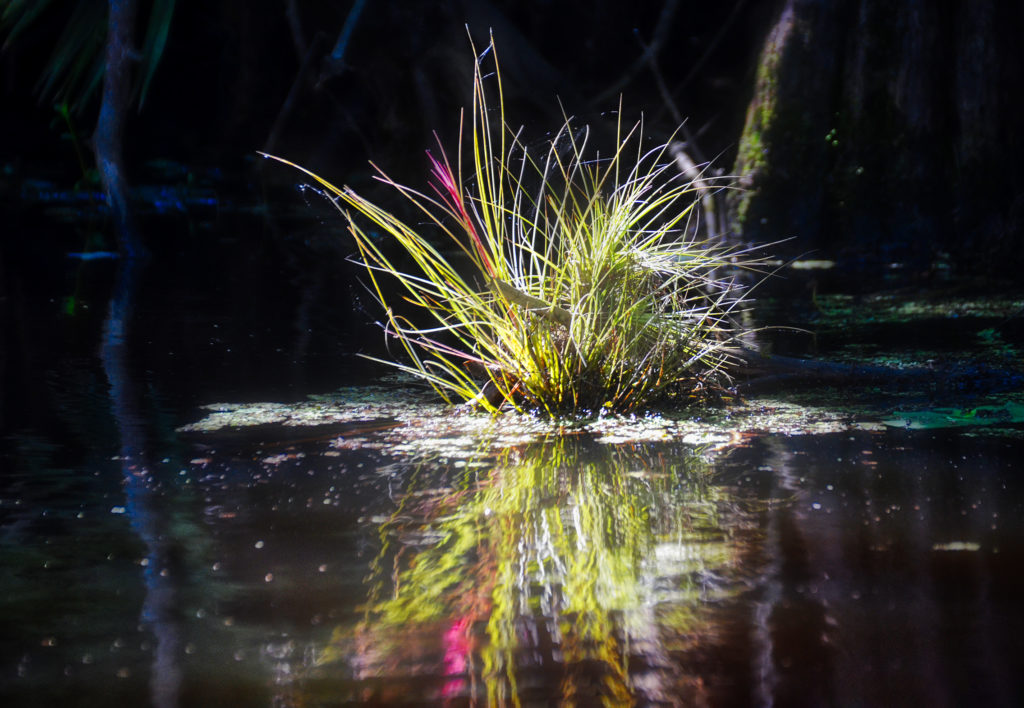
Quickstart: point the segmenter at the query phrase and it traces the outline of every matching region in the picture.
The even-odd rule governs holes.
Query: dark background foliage
[[[357,20],[341,65],[332,69],[328,61],[353,3],[296,2],[296,34],[288,27],[288,2],[250,3],[228,0],[215,3],[181,3],[176,10],[166,49],[148,97],[129,134],[129,159],[136,162],[158,156],[223,166],[237,165],[265,146],[309,51],[311,70],[297,88],[294,107],[280,127],[276,149],[316,168],[337,172],[361,169],[369,156],[383,164],[420,155],[432,142],[435,129],[447,137],[455,133],[459,108],[467,104],[472,57],[466,30],[468,24],[478,45],[485,44],[488,27],[494,30],[502,60],[512,121],[525,122],[540,140],[561,121],[559,97],[569,112],[586,120],[616,107],[620,90],[631,113],[645,112],[666,133],[675,127],[648,65],[639,61],[645,46],[661,34],[657,62],[675,102],[696,129],[705,129],[708,154],[735,148],[762,31],[770,12],[767,3],[720,4],[671,3],[666,17],[661,3],[581,2],[488,2],[481,0],[425,2],[367,2]],[[3,53],[6,112],[2,115],[4,134],[20,137],[3,145],[3,160],[44,156],[56,160],[68,156],[49,128],[53,114],[48,100],[41,100],[33,91],[64,17],[53,17]],[[84,134],[92,130],[89,108],[79,112]],[[690,69],[703,58],[703,70],[691,76]]]
[[[1020,90],[1024,12],[1018,4],[988,0],[943,3],[791,0],[621,2],[617,0],[470,0],[338,2],[221,0],[213,3],[178,3],[143,107],[131,112],[125,137],[126,170],[135,185],[160,179],[145,167],[154,160],[173,161],[188,171],[212,170],[221,176],[220,193],[248,194],[262,180],[287,182],[295,176],[266,168],[254,153],[265,148],[341,182],[365,185],[370,158],[400,179],[421,185],[426,168],[422,150],[433,146],[435,130],[450,147],[456,135],[459,109],[469,104],[471,55],[466,26],[480,47],[493,29],[502,61],[509,119],[538,142],[561,123],[561,109],[602,131],[613,125],[620,94],[629,120],[644,115],[651,138],[668,136],[685,117],[693,154],[738,177],[746,192],[732,199],[733,228],[748,240],[767,242],[788,238],[784,256],[811,252],[872,268],[898,260],[925,274],[938,267],[1020,280],[1024,190],[1019,168],[1024,151],[1017,126],[1024,124]],[[52,108],[54,95],[39,93],[40,80],[59,43],[71,8],[105,4],[82,0],[55,4],[3,48],[0,152],[5,204],[16,203],[24,180],[44,177],[69,186],[82,177],[67,125]],[[79,103],[71,123],[83,146],[94,130],[98,97]],[[143,32],[152,4],[141,3],[138,36]]]

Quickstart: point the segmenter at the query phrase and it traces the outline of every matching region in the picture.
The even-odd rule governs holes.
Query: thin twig
[[[331,77],[340,73],[344,65],[343,60],[356,25],[366,4],[366,0],[355,0],[348,14],[336,43],[324,67],[318,82],[318,86]]]
[[[715,204],[712,192],[704,181],[703,172],[684,149],[684,144],[678,141],[672,141],[669,146],[669,151],[679,169],[691,183],[700,195],[701,204],[705,214],[705,226],[709,238],[715,240],[719,235]]]
[[[642,53],[624,73],[620,78],[592,100],[591,105],[600,105],[619,94],[648,64],[649,60],[659,52],[668,38],[673,18],[678,8],[678,0],[666,0],[659,15],[651,42],[644,49]]]
[[[273,152],[275,146],[293,109],[301,89],[312,65],[312,60],[321,46],[323,37],[322,33],[318,33],[314,37],[308,48],[288,94],[279,112],[266,141],[263,152]]]
[[[658,65],[655,53],[645,50],[643,55],[647,57],[647,62],[663,100],[685,141],[672,141],[669,146],[669,150],[679,169],[699,192],[701,204],[705,215],[705,228],[710,239],[715,240],[723,230],[719,228],[716,209],[712,191],[708,187],[704,180],[703,174],[709,163],[701,152],[693,134],[689,130],[680,110],[671,95]],[[696,159],[691,158],[690,152]],[[638,36],[638,41],[643,45]]]
[[[707,46],[704,52],[701,56],[691,67],[689,72],[679,85],[673,90],[677,93],[683,89],[697,76],[699,72],[718,46],[728,30],[739,15],[739,11],[745,3],[745,0],[737,0],[732,9],[730,14]]]
[[[286,3],[285,12],[296,53],[297,58],[302,62],[307,53],[307,48],[297,5],[297,0],[285,0]]]

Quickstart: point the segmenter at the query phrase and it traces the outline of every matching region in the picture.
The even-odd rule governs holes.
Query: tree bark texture
[[[101,181],[105,192],[122,253],[127,257],[134,257],[142,253],[128,203],[128,184],[125,175],[123,149],[125,123],[132,93],[131,72],[136,55],[134,44],[137,0],[108,0],[108,25],[105,49],[105,70],[103,80],[101,105],[93,138],[93,144]]]
[[[1024,178],[1022,174],[1024,110],[1024,5],[988,0],[959,0],[947,3],[913,0],[784,0],[762,50],[734,171],[745,191],[732,194],[729,214],[747,239],[771,241],[794,236],[794,250],[927,267],[941,261],[972,263],[980,270],[1020,275],[1024,259]]]

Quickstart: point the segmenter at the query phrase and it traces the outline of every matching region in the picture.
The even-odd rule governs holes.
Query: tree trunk
[[[129,259],[142,255],[143,251],[133,221],[128,200],[128,184],[125,176],[123,152],[124,125],[131,100],[131,68],[135,60],[134,31],[137,13],[137,0],[108,0],[108,27],[105,50],[105,65],[101,105],[93,140],[93,144],[101,180],[107,199],[122,254]]]
[[[942,4],[919,0],[785,0],[762,50],[734,172],[746,191],[733,195],[729,209],[736,226],[750,239],[769,241],[793,236],[797,253],[815,249],[822,255],[859,257],[879,264],[897,261],[923,268],[951,259],[988,272],[998,270],[1018,277],[1024,262],[1024,178],[1019,167],[1024,156],[1022,70],[1024,63],[1024,6],[990,0],[963,0]]]

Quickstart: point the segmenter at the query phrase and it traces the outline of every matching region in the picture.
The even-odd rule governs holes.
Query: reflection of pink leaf
[[[454,678],[446,682],[442,690],[442,696],[449,697],[456,695],[465,686],[465,681],[462,677],[468,669],[468,657],[472,647],[469,632],[473,619],[469,616],[457,618],[443,635],[444,655],[444,661],[443,674]]]

